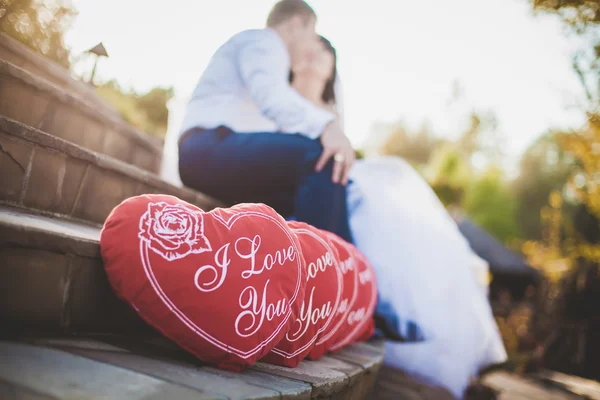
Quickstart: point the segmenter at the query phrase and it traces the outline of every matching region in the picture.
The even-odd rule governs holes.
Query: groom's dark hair
[[[316,14],[312,8],[303,0],[281,0],[274,5],[269,14],[267,20],[267,27],[273,27],[278,25],[297,15],[298,15],[308,20],[310,18],[316,18]]]

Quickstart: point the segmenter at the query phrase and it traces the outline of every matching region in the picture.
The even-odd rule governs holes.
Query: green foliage
[[[443,141],[435,137],[431,131],[425,126],[414,132],[409,131],[400,122],[390,127],[391,132],[389,138],[380,150],[381,154],[388,155],[395,155],[403,158],[414,166],[418,168],[423,165],[427,164],[435,150]]]
[[[574,159],[565,153],[557,141],[558,132],[549,132],[535,141],[523,155],[520,164],[520,173],[511,186],[516,199],[516,213],[522,233],[527,239],[540,240],[542,236],[542,224],[540,218],[540,212],[547,205],[550,194],[554,191],[562,191],[567,182],[574,164]]]
[[[132,91],[123,90],[115,81],[110,81],[96,88],[98,95],[118,110],[124,120],[133,126],[149,134],[163,139],[167,130],[169,113],[168,112],[167,103],[172,98],[174,93],[172,88],[163,88],[157,87],[142,95],[140,95]]]
[[[467,190],[472,174],[471,167],[464,154],[460,151],[456,145],[447,144],[438,148],[434,151],[430,161],[425,170],[425,175],[431,186],[445,206],[461,206],[465,192]]]
[[[468,116],[468,126],[455,142],[441,139],[425,126],[414,132],[409,131],[401,124],[390,126],[391,134],[389,139],[384,145],[380,153],[403,157],[422,173],[440,200],[446,207],[459,208],[483,228],[503,242],[519,237],[519,227],[516,222],[516,203],[514,193],[497,169],[492,168],[483,174],[475,170],[471,162],[473,155],[477,153],[484,154],[492,164],[500,159],[499,144],[495,135],[496,119],[492,113],[481,114],[474,112]]]
[[[69,69],[69,52],[65,45],[64,34],[72,22],[77,13],[69,0],[0,0],[0,31],[8,35],[63,66]]]
[[[515,199],[511,191],[500,170],[492,167],[481,176],[472,181],[465,195],[463,206],[465,211],[474,222],[501,241],[506,243],[519,237],[520,235],[519,228],[515,217],[516,205]]]

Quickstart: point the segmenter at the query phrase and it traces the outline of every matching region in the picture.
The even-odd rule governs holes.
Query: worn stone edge
[[[85,96],[90,95],[90,101],[94,102],[97,106],[103,107],[107,112],[117,116],[118,114],[116,109],[105,102],[94,92],[93,87],[81,81],[73,79],[68,71],[63,67],[57,63],[37,53],[21,43],[14,39],[4,33],[0,32],[0,46],[22,58],[27,62],[39,68],[47,71],[50,76],[61,84],[78,92]]]
[[[35,76],[29,72],[4,60],[0,60],[0,75],[9,75],[38,90],[48,94],[58,101],[66,105],[72,106],[83,112],[103,125],[112,124],[118,132],[127,135],[137,143],[152,151],[157,155],[162,153],[163,141],[146,134],[128,124],[119,117],[100,110],[93,104],[74,93],[70,93],[63,88],[39,76]]]
[[[20,246],[55,252],[75,255],[85,257],[100,258],[100,250],[99,241],[67,234],[53,230],[16,224],[0,219],[0,243],[5,243]],[[22,213],[25,214],[32,215],[27,213]]]
[[[19,138],[34,144],[40,146],[65,154],[70,157],[95,165],[102,169],[118,173],[136,181],[144,183],[166,193],[170,193],[179,197],[193,199],[208,211],[213,208],[218,207],[223,207],[222,203],[203,194],[184,187],[175,186],[164,181],[155,174],[106,155],[93,152],[82,147],[0,115],[0,132]]]

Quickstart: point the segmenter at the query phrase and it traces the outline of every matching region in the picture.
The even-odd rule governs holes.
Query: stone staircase
[[[72,143],[0,115],[0,169],[2,173],[0,188],[0,203],[11,205],[49,215],[55,215],[70,219],[76,219],[98,225],[102,224],[112,209],[126,198],[137,195],[157,193],[174,195],[203,209],[211,209],[218,205],[217,201],[191,190],[174,186],[163,181],[153,173],[103,154],[99,154]]]
[[[27,47],[4,33],[0,33],[0,60],[4,60],[37,76],[71,93],[76,94],[85,99],[96,107],[101,109],[106,113],[111,113],[115,116],[118,116],[118,112],[106,103],[98,96],[90,85],[77,80],[72,79],[70,73],[61,66]]]
[[[234,374],[204,365],[160,336],[114,295],[103,269],[98,242],[102,223],[114,207],[130,196],[152,193],[171,194],[207,210],[221,205],[218,201],[195,191],[170,185],[157,177],[163,143],[127,125],[110,107],[101,104],[91,89],[10,39],[0,34],[0,325],[0,398],[173,399],[251,399],[366,398],[383,360],[383,343],[359,344],[316,362],[306,362],[294,370],[259,363],[241,374]]]
[[[162,150],[162,142],[131,127],[116,114],[96,105],[80,95],[68,91],[6,61],[0,59],[0,115],[9,118],[57,137],[61,138],[95,152],[102,153],[151,172],[159,172]]]
[[[0,280],[5,284],[5,290],[0,291],[0,315],[14,326],[29,330],[67,333],[106,332],[114,333],[139,331],[145,328],[134,313],[120,303],[114,296],[103,271],[99,248],[100,227],[112,209],[128,197],[152,193],[171,194],[208,211],[220,203],[198,192],[168,184],[154,174],[106,155],[97,153],[0,115],[0,251]]]
[[[207,211],[217,206],[219,202],[200,193],[166,183],[156,175],[160,168],[162,142],[133,128],[120,118],[117,112],[102,101],[89,85],[72,79],[66,70],[5,35],[0,33],[0,283],[0,315],[4,328],[8,325],[15,333],[29,330],[67,333],[136,331],[148,329],[131,311],[116,299],[103,272],[98,241],[101,226],[112,209],[125,199],[134,195],[157,193],[174,195]]]
[[[73,82],[59,86],[0,59],[0,225],[0,276],[4,289],[0,293],[0,316],[16,332],[49,332],[65,334],[138,332],[151,331],[138,318],[114,296],[103,270],[98,241],[102,224],[113,208],[131,196],[156,193],[173,195],[206,210],[219,206],[219,202],[200,193],[164,182],[155,173],[160,168],[161,142],[130,127],[115,114],[88,101],[90,94]],[[77,87],[77,93],[70,92]]]

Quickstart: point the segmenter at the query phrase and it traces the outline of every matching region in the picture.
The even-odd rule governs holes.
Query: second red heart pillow
[[[307,279],[304,298],[299,314],[286,335],[264,360],[270,363],[292,367],[297,365],[312,352],[320,338],[330,329],[340,302],[342,291],[343,280],[337,262],[338,258],[337,251],[318,229],[304,223],[292,221],[287,223],[298,237],[305,260],[307,271]]]

